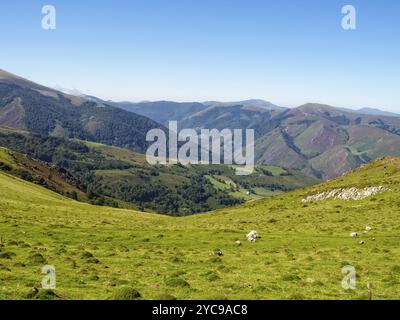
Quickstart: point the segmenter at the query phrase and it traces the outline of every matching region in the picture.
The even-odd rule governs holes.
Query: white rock
[[[346,201],[351,200],[361,200],[374,195],[389,191],[389,189],[380,186],[376,187],[368,187],[360,189],[354,187],[345,189],[335,189],[317,194],[308,196],[301,200],[303,203],[307,202],[316,201],[320,201],[332,198],[334,199]]]

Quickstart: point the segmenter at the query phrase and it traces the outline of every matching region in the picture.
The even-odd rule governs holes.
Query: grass
[[[213,176],[209,175],[206,175],[207,180],[218,190],[228,191],[228,194],[236,198],[243,199],[246,201],[258,200],[267,197],[273,196],[282,193],[282,191],[276,190],[272,190],[269,188],[258,187],[254,187],[247,189],[240,187],[230,178],[226,176],[220,175]],[[262,167],[275,176],[279,176],[287,172],[283,169],[278,167],[266,166]]]
[[[7,149],[0,147],[0,163],[4,164],[8,166],[12,169],[16,169],[18,168],[14,161],[12,157],[9,153]]]
[[[40,288],[42,267],[45,263],[56,267],[57,287],[53,292],[41,292],[38,298],[47,299],[289,299],[362,299],[368,296],[367,283],[373,283],[373,299],[400,299],[400,249],[398,245],[400,238],[399,208],[400,204],[400,159],[388,158],[375,162],[342,178],[320,185],[206,214],[177,218],[104,207],[98,207],[70,200],[48,190],[0,172],[0,299],[32,299],[32,287]],[[329,200],[304,204],[300,201],[307,195],[339,187],[384,185],[392,190],[360,201]],[[357,290],[343,290],[341,267],[351,264],[357,269]],[[257,230],[262,238],[256,243],[247,242],[245,236],[250,230]],[[361,232],[368,225],[374,228],[367,236]],[[359,238],[348,237],[353,230],[361,233]],[[223,254],[216,257],[215,248]],[[239,238],[241,247],[235,243]],[[366,244],[360,245],[362,239]]]

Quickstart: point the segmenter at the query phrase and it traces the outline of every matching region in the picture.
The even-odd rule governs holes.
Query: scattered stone
[[[235,243],[237,246],[241,246],[241,241],[240,240],[236,240]]]

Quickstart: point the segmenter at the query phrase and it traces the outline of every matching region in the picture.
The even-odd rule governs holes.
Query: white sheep
[[[354,237],[353,238],[358,236],[358,233],[356,232],[352,232],[351,234],[350,232],[350,237]]]
[[[258,231],[251,231],[247,236],[247,238],[249,242],[253,242],[253,243],[257,241],[258,238],[260,238],[257,232]]]
[[[365,231],[368,232],[372,231],[372,227],[368,226],[366,226]]]

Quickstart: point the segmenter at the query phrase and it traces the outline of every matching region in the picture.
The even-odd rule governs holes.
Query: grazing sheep
[[[372,231],[372,227],[367,226],[365,229],[366,232],[368,232]]]
[[[253,243],[257,241],[257,239],[259,239],[260,238],[257,232],[258,231],[251,231],[247,236],[247,238],[249,242],[253,242]]]
[[[360,241],[359,244],[362,245],[366,243],[364,241]]]
[[[216,256],[223,256],[223,254],[221,250],[219,249],[214,249],[213,251],[213,255]]]
[[[353,238],[358,236],[358,233],[356,232],[352,232],[351,234],[350,232],[350,237],[354,237]]]

